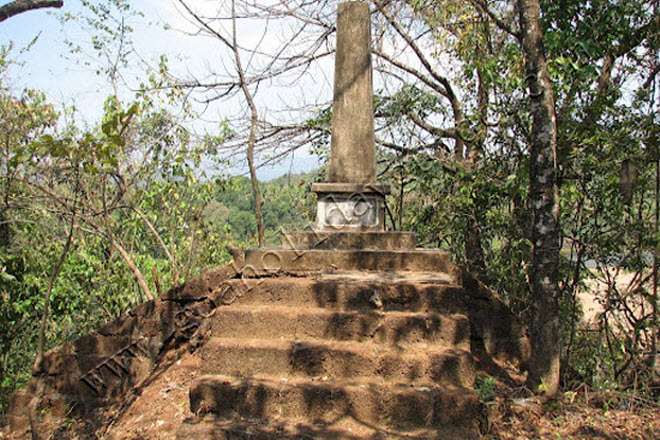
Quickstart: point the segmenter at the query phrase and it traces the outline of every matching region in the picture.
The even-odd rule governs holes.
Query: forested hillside
[[[306,229],[314,220],[315,212],[315,196],[311,191],[311,184],[319,178],[316,173],[300,175],[286,175],[261,184],[263,203],[264,222],[266,230],[267,244],[272,245],[279,245],[281,238],[280,234],[282,230]],[[227,185],[217,192],[204,209],[202,216],[202,220],[218,230],[223,231],[235,246],[242,247],[251,246],[255,247],[254,234],[256,230],[251,184],[248,177],[236,177],[228,180]]]

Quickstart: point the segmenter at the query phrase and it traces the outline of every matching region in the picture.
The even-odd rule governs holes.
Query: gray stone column
[[[373,94],[371,52],[371,34],[369,4],[362,2],[339,3],[338,11],[332,125],[330,162],[328,172],[328,182],[376,183],[376,161],[375,156]]]
[[[371,48],[371,18],[368,4],[364,2],[339,3],[337,25],[337,43],[335,59],[335,71],[330,159],[326,182],[313,184],[312,189],[318,196],[316,231],[333,232],[381,232],[385,230],[385,195],[390,191],[386,185],[378,184],[376,178],[376,169]]]
[[[374,127],[370,13],[368,4],[364,2],[340,3],[338,10],[331,148],[330,160],[326,181],[313,183],[312,189],[318,197],[316,223],[312,231],[287,232],[283,234],[283,248],[295,252],[297,258],[304,258],[305,250],[358,249],[362,251],[370,249],[411,250],[415,248],[415,237],[413,233],[385,231],[385,197],[389,192],[389,185],[377,183]],[[256,259],[255,253],[247,259]]]

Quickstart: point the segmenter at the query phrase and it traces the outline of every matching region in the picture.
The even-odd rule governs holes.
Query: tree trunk
[[[203,29],[210,34],[218,38],[218,40],[233,52],[236,70],[238,77],[238,83],[249,107],[251,116],[251,122],[247,150],[247,158],[251,181],[254,200],[254,207],[258,233],[259,247],[263,247],[265,243],[265,230],[261,207],[261,200],[256,172],[254,157],[254,152],[256,140],[256,134],[258,126],[258,113],[256,105],[254,101],[252,92],[250,92],[244,69],[241,61],[240,50],[237,39],[237,18],[235,10],[235,0],[231,1],[232,23],[231,39],[224,36],[206,22],[188,6],[187,2],[183,0],[179,0],[180,4]]]
[[[254,151],[258,121],[258,114],[256,106],[251,93],[249,90],[242,65],[237,39],[236,28],[235,1],[232,1],[232,29],[233,43],[232,47],[234,52],[237,72],[239,76],[240,85],[251,112],[251,123],[248,142],[247,153],[247,157],[253,193],[255,215],[258,233],[258,243],[259,247],[265,246],[265,230],[261,207],[261,201],[254,159]]]
[[[4,206],[0,212],[0,247],[8,247],[10,243],[10,232],[9,221],[6,215],[6,213]]]
[[[262,212],[261,209],[261,200],[255,166],[254,157],[255,136],[257,121],[257,114],[253,104],[251,104],[252,112],[250,133],[248,143],[247,156],[253,194],[255,215],[257,225],[258,239],[259,248],[265,246],[265,230]]]
[[[16,0],[7,4],[0,6],[0,22],[21,13],[36,9],[54,7],[59,8],[63,6],[63,0]]]
[[[59,258],[56,263],[51,272],[46,292],[44,298],[44,307],[42,314],[39,332],[37,350],[37,355],[34,364],[34,371],[38,372],[42,372],[44,351],[45,347],[46,333],[50,309],[50,305],[52,290],[60,270],[68,255],[73,241],[75,226],[75,215],[72,215],[70,228],[68,234],[65,244]]]
[[[522,47],[525,58],[525,67],[529,91],[532,122],[530,145],[530,189],[529,198],[533,221],[531,233],[533,253],[530,277],[531,281],[531,321],[530,325],[532,352],[529,368],[528,384],[535,391],[551,395],[557,393],[560,376],[560,342],[558,272],[559,254],[559,216],[557,162],[557,131],[554,98],[542,41],[543,35],[540,19],[540,0],[518,0]]]
[[[658,364],[658,353],[660,333],[658,305],[659,307],[659,297],[658,293],[659,287],[659,280],[658,273],[660,266],[659,246],[655,245],[653,253],[652,280],[652,294],[651,298],[652,306],[652,314],[651,329],[652,333],[651,342],[651,371],[656,371]],[[657,143],[658,138],[651,133],[650,139],[654,140],[655,170],[655,188],[654,231],[657,237],[660,230],[660,157],[659,145]]]
[[[177,263],[169,249],[167,247],[162,238],[153,225],[143,213],[136,206],[130,207],[144,222],[148,228],[152,233],[164,252],[169,262],[172,269],[173,275],[173,279],[172,284],[175,286],[179,284],[179,268]]]
[[[481,69],[477,69],[477,75],[478,85],[477,96],[478,112],[481,124],[479,130],[472,142],[468,145],[467,156],[465,160],[466,167],[472,171],[478,169],[481,165],[481,160],[488,129],[486,124],[489,100],[489,85],[487,80]],[[468,269],[480,279],[485,282],[486,266],[481,233],[480,230],[480,212],[483,208],[476,206],[468,219],[469,224],[465,251]],[[486,53],[480,45],[477,51],[477,56],[481,59],[485,59]]]
[[[139,285],[147,300],[153,300],[154,298],[149,288],[147,283],[138,267],[134,263],[129,254],[120,244],[116,242],[114,238],[108,234],[108,238],[111,245],[118,251],[133,274],[137,281]]]
[[[465,251],[466,264],[469,270],[479,279],[483,281],[485,276],[485,260],[483,250],[479,223],[473,215],[468,219],[469,225],[466,238]]]

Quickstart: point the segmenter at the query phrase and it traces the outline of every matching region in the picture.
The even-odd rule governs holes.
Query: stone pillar
[[[376,183],[376,171],[371,51],[371,34],[369,4],[362,2],[341,3],[338,8],[332,123],[330,162],[328,172],[328,182]]]
[[[384,231],[385,205],[385,196],[389,191],[388,186],[377,184],[374,131],[370,10],[366,2],[349,2],[340,4],[338,10],[337,33],[330,161],[328,171],[327,182],[314,184],[311,189],[317,193],[318,201],[316,231]]]

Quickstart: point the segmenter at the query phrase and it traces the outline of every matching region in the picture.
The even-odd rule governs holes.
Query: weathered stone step
[[[302,339],[326,339],[351,341],[371,341],[386,345],[395,346],[426,342],[469,350],[470,328],[469,321],[465,315],[452,315],[446,316],[433,313],[399,312],[386,312],[374,311],[362,312],[350,311],[346,312],[315,308],[302,309],[298,307],[274,306],[233,305],[235,306],[216,309],[212,323],[212,333],[214,337],[230,338],[267,339],[276,335],[281,339],[297,340]]]
[[[434,312],[445,314],[462,314],[466,312],[465,293],[462,288],[454,285],[441,283],[385,283],[373,281],[318,279],[304,277],[298,278],[287,277],[285,278],[235,279],[226,281],[215,293],[217,300],[220,304],[240,304],[281,305],[301,307],[318,307],[336,310],[362,310]]]
[[[352,419],[345,419],[329,425],[321,423],[315,424],[309,421],[291,421],[254,419],[242,418],[238,420],[230,420],[218,418],[211,415],[207,415],[202,418],[197,418],[185,421],[178,430],[176,436],[177,440],[189,440],[193,439],[208,440],[271,440],[280,439],[315,440],[374,440],[397,439],[440,440],[476,440],[480,438],[476,427],[468,426],[450,426],[433,429],[418,429],[403,431],[370,426]]]
[[[351,250],[341,249],[325,250],[321,249],[301,250],[296,250],[277,248],[259,248],[247,250],[245,256],[245,265],[244,270],[258,275],[278,272],[291,273],[336,269],[343,270],[400,271],[445,272],[450,271],[450,260],[447,252],[436,249],[392,250]]]
[[[270,420],[303,420],[314,423],[330,424],[345,419],[350,418],[368,426],[377,426],[404,431],[425,428],[456,426],[461,427],[470,426],[475,422],[478,409],[478,400],[475,392],[469,388],[444,386],[418,387],[373,384],[345,385],[338,383],[294,379],[286,381],[251,378],[239,378],[228,376],[204,376],[194,382],[190,390],[191,411],[196,414],[213,413],[224,419],[255,418]]]
[[[282,248],[295,250],[324,249],[330,250],[337,249],[378,250],[415,250],[415,234],[411,232],[390,231],[384,232],[367,232],[363,231],[355,232],[336,231],[331,232],[319,231],[293,231],[282,233]]]
[[[380,435],[373,429],[359,427],[358,429],[338,427],[329,427],[321,425],[316,425],[303,421],[299,422],[265,421],[261,419],[252,420],[248,419],[234,420],[219,419],[215,420],[213,416],[207,415],[201,420],[189,420],[184,422],[178,430],[176,436],[177,440],[273,440],[289,439],[304,440],[335,440],[340,439],[351,440],[374,439],[392,438],[394,437]]]
[[[212,338],[198,352],[202,360],[202,374],[224,374],[241,376],[304,377],[324,377],[329,379],[344,378],[356,381],[363,380],[416,384],[442,384],[472,387],[474,378],[474,363],[470,352],[457,349],[440,348],[429,345],[417,347],[413,350],[398,350],[384,347],[376,344],[339,341],[314,341],[294,342],[275,340],[228,338]]]

